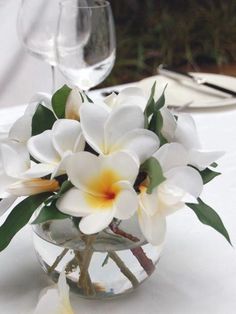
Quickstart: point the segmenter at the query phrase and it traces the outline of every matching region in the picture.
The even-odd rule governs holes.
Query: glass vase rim
[[[97,1],[101,3],[98,5],[99,4],[89,5],[84,5],[77,3],[76,5],[75,0],[63,0],[58,4],[62,7],[64,7],[69,6],[73,8],[88,9],[94,9],[105,8],[109,8],[110,6],[110,2],[105,0],[99,0]]]

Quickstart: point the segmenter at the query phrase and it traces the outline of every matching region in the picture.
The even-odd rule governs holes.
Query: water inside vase
[[[54,281],[56,282],[61,271],[65,270],[68,283],[73,291],[84,297],[93,299],[106,298],[112,298],[132,291],[141,283],[152,274],[160,257],[162,246],[155,247],[144,241],[140,234],[140,242],[137,241],[137,231],[128,230],[133,232],[132,237],[135,242],[120,235],[115,234],[109,230],[99,233],[96,237],[91,246],[92,250],[88,251],[85,240],[78,231],[78,229],[74,229],[70,221],[60,221],[60,222],[37,226],[34,233],[34,243],[37,256],[41,265]],[[84,264],[86,257],[89,257],[89,262],[87,272],[83,271]],[[131,234],[127,233],[127,229],[124,225],[118,227],[126,236]]]

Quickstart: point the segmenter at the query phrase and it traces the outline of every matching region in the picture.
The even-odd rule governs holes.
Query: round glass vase
[[[137,287],[154,272],[157,263],[160,257],[163,245],[158,246],[154,246],[146,242],[138,226],[137,217],[125,221],[113,223],[110,227],[95,235],[84,235],[78,230],[78,219],[70,219],[50,221],[33,227],[34,235],[34,244],[37,257],[44,270],[56,283],[61,272],[65,270],[68,283],[72,291],[76,292],[79,296],[92,299],[111,298],[125,294],[132,291]]]

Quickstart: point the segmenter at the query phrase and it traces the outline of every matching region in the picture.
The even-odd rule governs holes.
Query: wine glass
[[[56,51],[58,68],[71,84],[76,86],[86,91],[102,82],[109,74],[115,62],[116,50],[116,45],[114,23],[111,8],[109,2],[105,1],[98,1],[86,0],[82,1],[74,0],[65,0],[60,3],[60,10],[56,42]]]
[[[18,34],[22,41],[24,46],[30,54],[50,64],[52,72],[52,89],[54,92],[55,86],[55,67],[56,63],[55,46],[55,41],[57,29],[59,13],[59,0],[22,0],[21,5],[19,11],[17,24]]]

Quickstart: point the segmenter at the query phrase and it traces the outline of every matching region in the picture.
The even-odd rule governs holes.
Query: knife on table
[[[208,82],[203,78],[194,76],[186,72],[185,72],[174,70],[172,68],[165,66],[161,64],[158,68],[158,73],[162,75],[178,81],[184,80],[188,80],[193,82],[197,84],[198,85],[202,85],[221,92],[225,93],[234,97],[236,97],[236,91],[234,91],[224,87]]]

